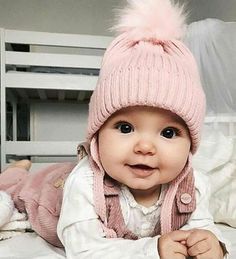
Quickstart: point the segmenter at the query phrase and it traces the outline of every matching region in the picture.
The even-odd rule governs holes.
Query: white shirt
[[[124,219],[126,226],[141,239],[135,240],[131,240],[119,238],[106,238],[97,215],[94,208],[93,191],[93,173],[89,165],[87,156],[73,169],[65,184],[61,212],[57,230],[58,235],[66,250],[66,255],[68,259],[131,259],[156,259],[160,258],[157,250],[158,238],[161,236],[149,237],[160,215],[160,209],[163,197],[165,186],[162,189],[160,199],[152,206],[147,208],[137,203],[127,187],[122,186],[119,198]],[[192,214],[186,225],[181,228],[186,230],[194,228],[198,228],[207,229],[213,232],[224,245],[228,248],[226,242],[219,231],[214,224],[213,219],[208,209],[209,191],[206,176],[198,172],[195,175],[197,209]]]

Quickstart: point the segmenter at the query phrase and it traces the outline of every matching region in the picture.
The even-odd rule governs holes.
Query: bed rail
[[[69,91],[73,90],[75,97],[74,102],[83,101],[83,98],[90,96],[86,93],[93,91],[96,84],[102,58],[104,52],[108,44],[111,42],[112,38],[106,36],[84,35],[56,33],[41,32],[14,30],[10,30],[2,28],[0,32],[1,78],[1,168],[5,167],[7,160],[7,156],[70,156],[76,156],[75,143],[69,141],[62,142],[48,141],[50,142],[30,141],[17,141],[17,104],[21,101],[31,102],[31,94],[34,90],[38,95],[38,99],[46,102],[49,98],[49,90],[58,96],[58,101],[66,101],[66,96],[65,91]],[[7,141],[6,122],[6,102],[11,102],[13,109],[13,137],[12,141]],[[28,48],[27,52],[23,51],[16,46],[22,45]],[[45,149],[45,143],[48,148]],[[54,71],[50,72],[53,67]]]

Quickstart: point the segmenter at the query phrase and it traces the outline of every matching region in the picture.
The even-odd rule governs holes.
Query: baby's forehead
[[[117,111],[113,114],[111,115],[110,119],[115,119],[119,117],[129,117],[142,116],[146,114],[151,114],[158,117],[159,118],[164,118],[169,121],[172,122],[183,125],[183,126],[187,128],[187,126],[185,122],[181,117],[174,113],[169,110],[163,109],[163,108],[148,106],[130,106],[121,109]]]

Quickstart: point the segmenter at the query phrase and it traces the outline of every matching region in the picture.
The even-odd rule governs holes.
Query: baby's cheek
[[[176,154],[176,155],[172,157],[172,161],[170,161],[170,166],[173,171],[176,172],[177,176],[182,171],[186,164],[188,160],[188,156],[181,154]]]

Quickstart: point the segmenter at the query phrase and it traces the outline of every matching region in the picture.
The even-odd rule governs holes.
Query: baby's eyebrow
[[[127,120],[116,120],[115,119],[114,124],[118,124],[123,123],[132,124]]]
[[[178,125],[184,127],[186,127],[185,123],[181,121],[177,120],[173,120],[169,122],[171,123],[169,124],[173,123],[172,124]]]
[[[128,121],[132,119],[132,117],[128,117],[130,116],[119,114],[121,115],[117,115],[112,118],[113,120],[118,121]]]
[[[174,123],[173,122],[182,126],[188,128],[184,120],[178,116],[173,116],[175,115],[171,116],[171,120],[173,120],[170,122]]]

